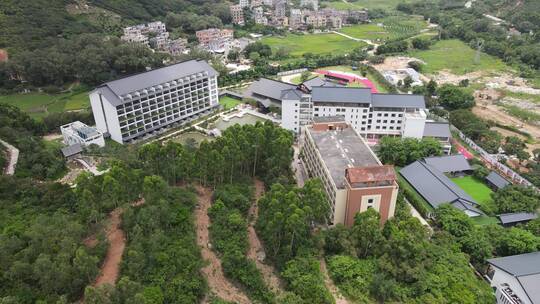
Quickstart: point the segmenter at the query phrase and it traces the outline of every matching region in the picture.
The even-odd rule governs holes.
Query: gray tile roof
[[[316,77],[302,83],[307,89],[311,91],[314,87],[343,87],[343,85],[337,83],[323,78],[317,77]]]
[[[208,72],[211,77],[218,74],[207,62],[200,60],[191,60],[183,62],[141,73],[105,83],[104,85],[110,88],[113,93],[119,96],[142,89],[148,88],[157,85],[177,79],[200,72]]]
[[[486,178],[487,181],[499,189],[501,189],[510,184],[510,182],[496,172],[494,171],[492,171]]]
[[[384,107],[407,108],[425,108],[425,103],[424,96],[419,95],[399,94],[382,94],[378,93],[372,95],[372,103],[373,107]]]
[[[83,148],[81,144],[79,143],[62,148],[61,150],[64,156],[65,157],[69,157],[77,154],[82,152],[83,150]]]
[[[427,122],[427,120],[424,127],[424,131],[423,136],[426,137],[433,137],[450,138],[452,137],[449,125],[448,123],[438,122]]]
[[[291,84],[265,78],[262,78],[252,83],[244,93],[244,96],[248,98],[252,98],[260,102],[265,106],[268,107],[274,103],[280,104],[282,97],[282,92],[288,90],[292,90],[296,89],[296,85]]]
[[[490,264],[516,277],[532,303],[540,303],[540,251],[535,252],[511,256],[496,258],[487,260]]]
[[[322,158],[337,188],[343,189],[345,185],[345,169],[352,167],[378,166],[380,163],[367,145],[352,128],[348,128],[338,131],[316,131],[309,127],[305,129],[310,133]]]
[[[476,201],[460,188],[441,172],[435,168],[421,161],[417,161],[399,170],[400,173],[432,207],[436,208],[442,204],[447,203],[455,203],[454,207],[463,210],[465,209],[472,210],[469,206],[462,206],[466,203],[472,206],[478,205]]]
[[[498,215],[498,216],[500,220],[503,225],[508,224],[516,223],[525,221],[529,221],[538,218],[538,215],[535,213],[520,212],[518,213],[510,213],[502,214]]]
[[[312,94],[312,102],[327,102],[350,103],[371,103],[371,92],[369,88],[359,88],[337,87],[313,87]]]
[[[433,157],[424,158],[423,161],[434,168],[443,173],[468,171],[472,169],[466,158],[460,154],[453,155],[449,155],[445,156]]]

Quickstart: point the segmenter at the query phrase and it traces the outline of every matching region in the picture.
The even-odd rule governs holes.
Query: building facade
[[[120,143],[127,143],[160,132],[169,127],[186,123],[218,106],[217,72],[207,63],[203,61],[191,60],[106,83],[98,87],[90,93],[91,106],[98,130],[103,133],[108,132],[112,139]]]
[[[318,119],[311,125],[302,127],[301,150],[302,160],[310,177],[320,178],[331,209],[330,220],[331,225],[340,223],[350,227],[354,224],[354,218],[356,214],[372,208],[380,213],[381,223],[383,224],[394,215],[398,189],[395,172],[392,166],[383,166],[375,155],[356,131],[345,122],[342,117],[329,117],[322,119]]]
[[[245,21],[244,20],[244,16],[243,7],[240,5],[231,5],[230,7],[230,11],[233,24],[244,25]],[[248,3],[246,7],[249,6],[249,3]]]
[[[64,125],[60,126],[61,133],[63,137],[63,143],[68,146],[79,144],[83,146],[89,146],[93,144],[103,147],[105,146],[105,142],[103,133],[98,130],[97,128],[91,127],[79,121],[77,121]]]

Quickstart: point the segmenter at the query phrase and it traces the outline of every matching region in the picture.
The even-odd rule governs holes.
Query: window
[[[375,199],[368,199],[367,203],[369,204],[373,204],[374,200]]]
[[[398,126],[397,125],[396,130],[400,130],[401,128],[402,127]]]
[[[365,131],[365,127],[363,127],[362,126],[361,131]]]
[[[384,117],[388,117],[388,113],[384,113]]]
[[[388,121],[387,120],[383,120],[383,123],[387,123]]]
[[[376,120],[377,123],[380,123],[382,121],[380,120]]]
[[[404,115],[402,114],[398,114],[398,117],[402,117]]]
[[[376,126],[376,129],[380,129],[380,126]]]
[[[380,117],[383,115],[380,113],[378,113],[377,116]]]
[[[385,130],[388,128],[385,126],[383,126],[382,129]]]
[[[316,112],[320,111],[318,110],[320,109],[316,107],[314,110]]]
[[[391,117],[395,117],[396,115],[397,114],[393,113],[392,112]]]
[[[390,120],[390,123],[395,123],[395,121],[394,120]]]

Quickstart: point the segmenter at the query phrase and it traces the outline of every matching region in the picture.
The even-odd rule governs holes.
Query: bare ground
[[[341,294],[331,279],[328,274],[326,263],[323,257],[320,260],[320,269],[324,277],[324,279],[326,287],[330,292],[334,298],[336,304],[349,304],[349,303]]]
[[[482,102],[477,101],[477,105],[473,109],[473,113],[483,118],[488,120],[492,120],[500,123],[500,124],[513,126],[524,131],[528,133],[537,140],[540,139],[540,128],[536,126],[525,123],[518,119],[506,113],[504,110],[493,104]]]
[[[211,292],[216,296],[226,301],[242,304],[246,304],[251,303],[247,296],[227,279],[224,275],[220,259],[216,255],[209,247],[209,230],[210,220],[208,214],[208,210],[211,204],[212,192],[210,189],[199,186],[197,187],[198,197],[198,207],[195,212],[196,224],[197,242],[201,249],[201,253],[204,260],[209,263],[201,270],[207,281]],[[203,301],[203,303],[209,303],[208,296]]]
[[[119,267],[125,247],[126,240],[124,231],[120,228],[121,220],[121,216],[123,212],[123,208],[117,208],[110,213],[108,226],[106,232],[109,245],[106,256],[101,268],[100,274],[93,285],[95,286],[99,286],[106,283],[113,285],[115,285],[119,272]]]
[[[276,273],[275,268],[262,262],[265,258],[265,252],[260,240],[258,237],[254,227],[258,214],[258,201],[264,192],[264,184],[262,181],[255,179],[255,201],[252,205],[249,211],[249,217],[251,220],[248,227],[249,239],[249,250],[247,254],[248,258],[254,261],[257,267],[261,273],[265,282],[270,289],[277,294],[283,293],[283,283]]]

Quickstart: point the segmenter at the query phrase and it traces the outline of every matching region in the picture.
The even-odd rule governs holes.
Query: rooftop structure
[[[108,82],[98,87],[90,93],[90,100],[98,131],[110,133],[112,139],[120,143],[128,142],[161,131],[166,127],[173,125],[181,125],[218,106],[217,73],[210,65],[204,61],[191,60]]]
[[[84,146],[88,146],[94,144],[104,148],[105,144],[103,132],[98,131],[98,129],[94,127],[91,127],[79,121],[77,121],[61,126],[60,128],[63,139],[64,144],[70,146],[76,144],[80,144]]]
[[[425,160],[419,160],[401,169],[400,173],[415,190],[434,208],[438,208],[441,204],[448,203],[454,207],[463,211],[470,217],[483,215],[483,212],[477,208],[478,204],[475,200],[453,182],[441,171],[437,167],[443,170],[456,170],[464,166],[459,166],[453,167],[445,161],[453,158],[448,158],[444,159],[431,159],[430,163],[435,165],[431,165]]]
[[[510,185],[510,182],[506,180],[506,179],[496,172],[492,170],[486,178],[486,180],[490,186],[496,190],[498,190]]]
[[[519,213],[510,213],[502,214],[498,215],[499,218],[503,226],[513,226],[518,224],[522,224],[535,219],[539,216],[535,213],[521,212],[517,212]]]
[[[82,144],[78,143],[76,143],[62,148],[61,151],[64,157],[67,158],[71,158],[83,152],[83,148]]]
[[[490,269],[488,272],[491,282],[491,286],[496,289],[497,303],[526,304],[540,304],[540,251],[518,255],[489,259]]]
[[[392,166],[383,166],[375,155],[356,131],[339,117],[318,118],[312,125],[303,127],[302,144],[301,150],[304,155],[303,161],[310,176],[317,177],[322,180],[327,197],[331,205],[332,210],[331,223],[343,223],[349,226],[353,224],[355,214],[373,208],[381,213],[381,219],[382,223],[393,216],[397,194],[396,176]]]
[[[430,157],[424,158],[424,162],[428,165],[434,168],[443,173],[449,173],[460,172],[471,171],[472,169],[468,161],[463,155],[459,154],[454,155],[440,156],[434,157]]]

